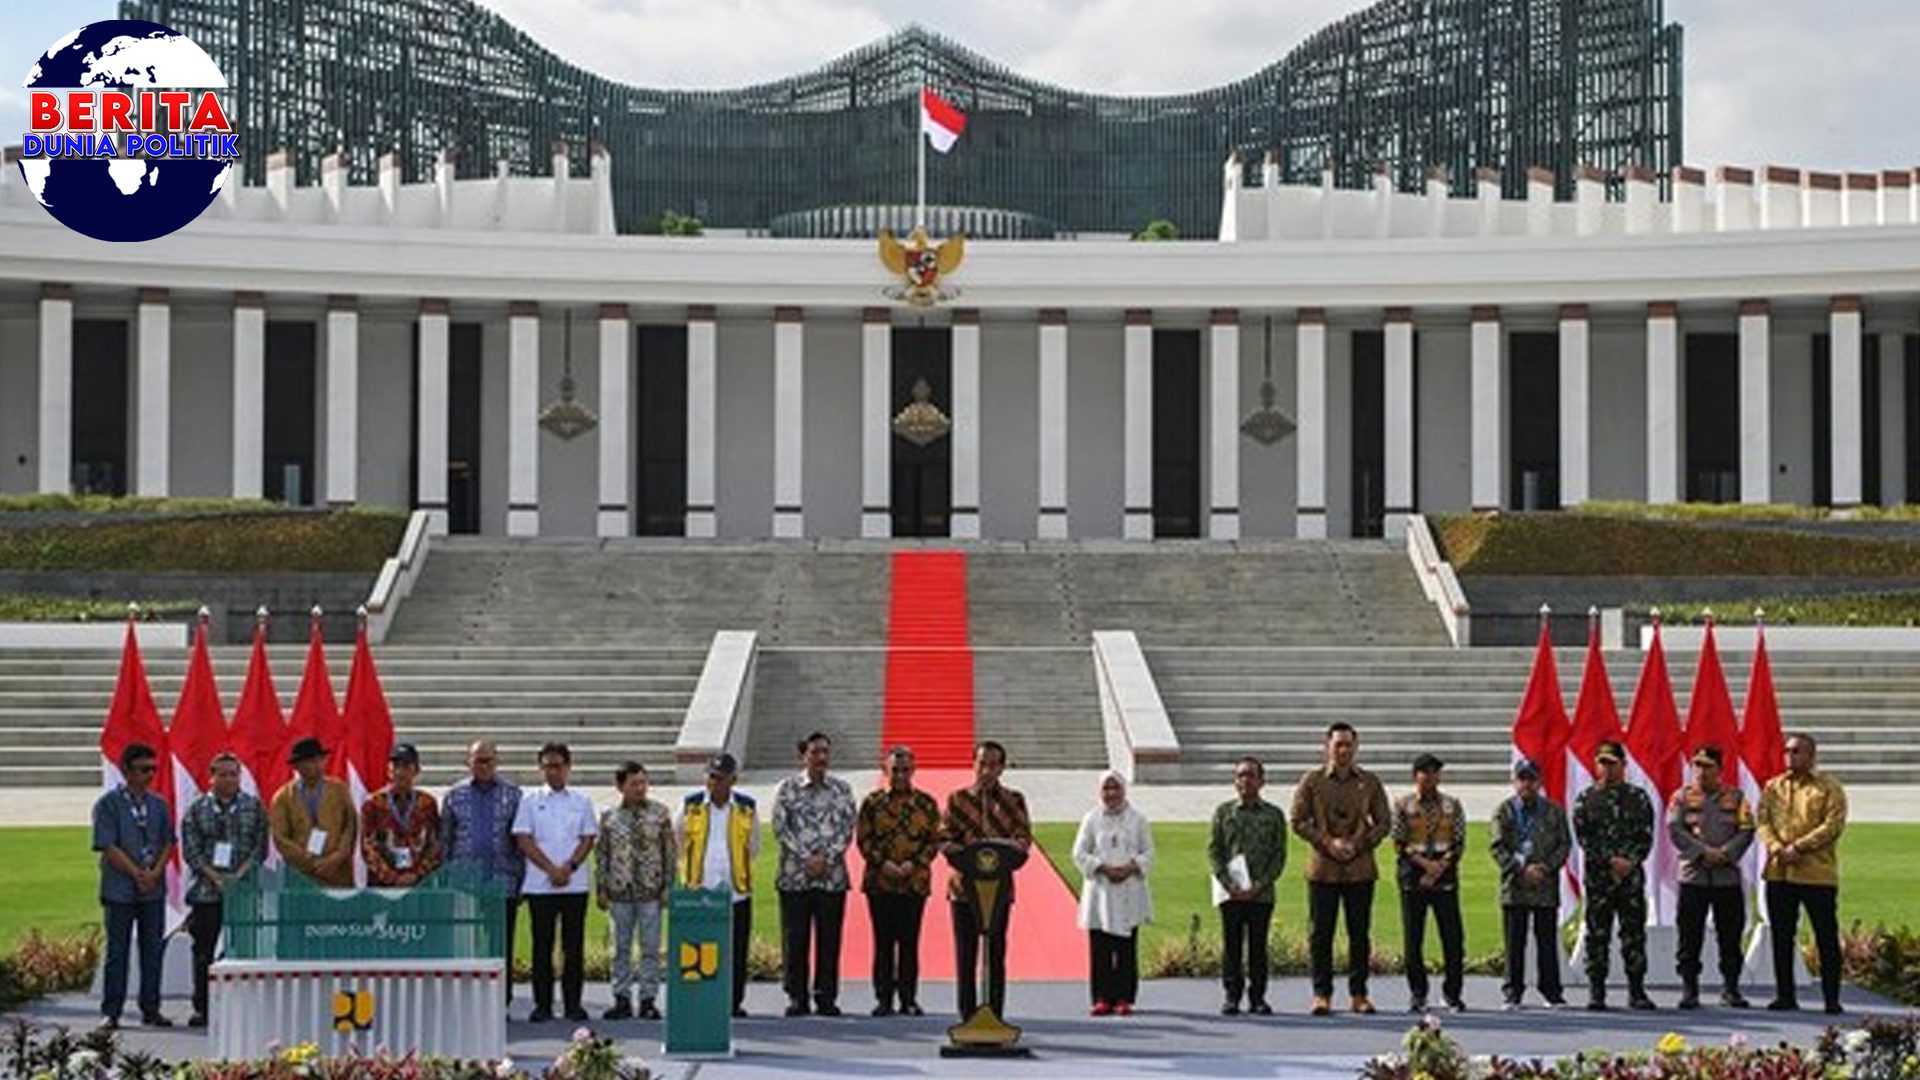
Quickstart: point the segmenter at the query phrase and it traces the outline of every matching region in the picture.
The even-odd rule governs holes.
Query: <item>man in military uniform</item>
[[[1675,793],[1667,812],[1667,829],[1680,859],[1677,969],[1684,986],[1678,1008],[1688,1010],[1698,1008],[1702,949],[1706,917],[1711,909],[1715,928],[1723,987],[1719,1003],[1732,1008],[1746,1008],[1748,1003],[1738,990],[1744,960],[1741,946],[1746,918],[1746,900],[1740,861],[1752,843],[1756,822],[1740,788],[1721,784],[1723,752],[1714,746],[1703,746],[1693,754],[1694,781]]]
[[[1573,816],[1574,834],[1584,853],[1585,937],[1585,964],[1589,987],[1588,1009],[1605,1011],[1611,927],[1618,920],[1622,959],[1629,981],[1629,1008],[1648,1011],[1657,1007],[1645,992],[1647,915],[1644,864],[1653,846],[1655,815],[1651,801],[1640,787],[1625,782],[1625,752],[1617,741],[1605,741],[1596,748],[1595,759],[1601,770],[1597,783],[1579,794]]]

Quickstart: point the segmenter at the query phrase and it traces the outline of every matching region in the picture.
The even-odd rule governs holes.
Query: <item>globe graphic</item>
[[[21,159],[22,176],[38,201],[61,223],[87,236],[103,241],[139,242],[167,235],[192,221],[209,206],[231,174],[229,160],[122,157]],[[162,24],[137,20],[110,20],[92,23],[56,43],[32,65],[24,84],[29,90],[223,88],[226,84],[210,57],[193,42]],[[115,134],[116,148],[124,153],[123,133]]]

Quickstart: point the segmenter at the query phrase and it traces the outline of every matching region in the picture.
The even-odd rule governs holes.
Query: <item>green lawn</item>
[[[31,928],[57,936],[99,924],[95,862],[87,848],[87,830],[79,827],[0,828],[0,865],[10,868],[0,881],[0,948],[7,948]],[[1920,845],[1920,824],[1861,824],[1850,827],[1843,840],[1842,922],[1914,924],[1912,897],[1920,892],[1920,862],[1907,854]],[[1184,935],[1192,915],[1200,914],[1207,935],[1216,930],[1206,890],[1205,825],[1196,822],[1155,825],[1158,860],[1151,878],[1158,918],[1142,937],[1146,952],[1170,935]],[[1482,954],[1498,948],[1493,866],[1485,853],[1485,826],[1471,824],[1471,849],[1461,871],[1469,954]],[[1288,932],[1305,933],[1304,850],[1297,842],[1290,846],[1289,864],[1280,882],[1276,923]],[[1065,823],[1037,824],[1035,833],[1057,869],[1076,892],[1080,882],[1069,858],[1075,825]],[[1376,942],[1397,952],[1401,942],[1398,905],[1390,887],[1376,892],[1374,928]],[[762,887],[754,897],[756,937],[770,943],[777,941],[777,899],[772,889]],[[769,841],[757,862],[757,881],[771,883],[776,855]],[[593,909],[589,920],[588,941],[606,941],[605,916]],[[520,928],[521,955],[527,950],[525,921]]]

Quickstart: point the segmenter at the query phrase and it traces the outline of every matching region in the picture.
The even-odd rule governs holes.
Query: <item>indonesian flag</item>
[[[151,693],[134,626],[134,617],[130,612],[115,693],[100,736],[104,790],[111,791],[125,782],[119,765],[125,749],[137,743],[155,750],[155,769],[149,788],[168,804],[170,817],[179,801],[174,797],[174,772],[168,742],[168,731],[163,727]],[[169,930],[184,916],[178,871],[177,846],[168,876]]]
[[[1662,642],[1659,621],[1655,619],[1651,646],[1645,658],[1632,702],[1626,740],[1629,780],[1642,788],[1662,814],[1683,781],[1682,749],[1683,739]],[[1673,925],[1677,913],[1678,883],[1677,856],[1665,827],[1656,827],[1647,884],[1651,925]]]
[[[1581,685],[1578,693],[1566,755],[1568,778],[1567,804],[1570,811],[1584,791],[1594,783],[1600,771],[1595,756],[1599,744],[1606,741],[1624,742],[1625,731],[1621,723],[1600,647],[1596,619],[1590,618],[1587,652]],[[1584,857],[1576,833],[1568,871],[1578,892],[1583,891]]]
[[[923,86],[921,92],[921,130],[936,151],[943,153],[949,152],[964,131],[966,124],[966,116],[930,88]]]
[[[1687,760],[1702,747],[1710,746],[1719,749],[1723,758],[1722,781],[1729,785],[1739,785],[1742,772],[1740,765],[1740,740],[1729,690],[1718,655],[1713,623],[1709,617],[1706,627],[1684,733]]]
[[[348,757],[342,738],[344,732],[337,700],[332,689],[323,646],[320,613],[316,608],[310,622],[310,641],[305,670],[288,725],[287,745],[309,736],[318,738],[329,755],[326,774],[343,780],[347,779]]]
[[[174,796],[171,804],[177,834],[193,802],[207,790],[211,760],[228,747],[228,732],[208,651],[208,617],[203,609],[196,629],[195,642],[168,734]],[[169,899],[179,906],[184,896],[176,898],[181,870],[176,861],[169,882]]]
[[[347,686],[344,710],[350,787],[357,807],[368,795],[386,784],[394,737],[394,729],[388,704],[371,653],[365,619],[360,624]]]
[[[1535,659],[1525,692],[1512,728],[1512,755],[1514,759],[1529,758],[1539,767],[1544,795],[1562,805],[1566,806],[1566,750],[1570,734],[1570,727],[1562,698],[1550,639],[1548,619],[1543,613]],[[1563,920],[1571,913],[1575,900],[1569,880],[1562,874],[1560,915]]]
[[[231,737],[235,752],[243,760],[243,788],[265,801],[270,800],[291,776],[291,768],[284,762],[288,746],[286,720],[277,696],[266,649],[267,622],[263,618],[256,622],[252,651],[243,688],[232,719]]]
[[[1756,646],[1739,737],[1739,783],[1753,811],[1757,816],[1760,794],[1766,784],[1785,770],[1783,729],[1764,639],[1764,625],[1756,627]],[[1750,884],[1758,881],[1763,868],[1758,844],[1750,845],[1742,866]]]

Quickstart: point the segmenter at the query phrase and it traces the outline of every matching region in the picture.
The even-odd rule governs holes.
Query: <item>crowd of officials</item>
[[[571,751],[555,742],[539,749],[540,786],[525,791],[501,775],[495,744],[477,741],[467,753],[468,774],[440,799],[418,789],[419,755],[410,743],[392,748],[389,783],[356,807],[345,783],[325,775],[328,747],[305,737],[288,754],[295,776],[265,804],[242,790],[240,761],[228,753],[212,760],[207,791],[186,810],[178,835],[195,961],[191,1026],[207,1023],[207,974],[219,940],[224,889],[260,868],[270,851],[323,887],[353,887],[357,851],[370,886],[405,888],[452,864],[493,881],[504,893],[509,944],[522,906],[530,919],[532,1023],[554,1018],[554,944],[561,950],[559,1015],[584,1021],[584,929],[589,901],[608,911],[613,939],[611,1019],[660,1017],[662,915],[670,885],[726,891],[733,901],[733,1014],[743,1011],[761,806],[735,786],[738,762],[724,752],[709,760],[704,788],[684,795],[675,811],[651,795],[646,768],[628,761],[613,774],[620,801],[603,812],[571,784]],[[1586,1007],[1605,1010],[1612,936],[1618,935],[1631,1008],[1646,1009],[1646,866],[1665,827],[1679,861],[1679,1008],[1699,1007],[1705,920],[1715,921],[1721,1005],[1738,1008],[1747,899],[1741,861],[1758,842],[1777,979],[1771,1009],[1798,1009],[1792,974],[1799,910],[1807,911],[1818,950],[1825,1010],[1840,1012],[1836,845],[1847,819],[1844,790],[1815,767],[1815,741],[1799,733],[1786,740],[1787,771],[1768,784],[1755,811],[1738,787],[1722,783],[1720,750],[1704,746],[1692,757],[1692,777],[1660,815],[1642,789],[1626,781],[1620,745],[1598,747],[1600,774],[1568,813],[1542,794],[1535,762],[1515,762],[1512,795],[1496,807],[1491,830],[1505,945],[1504,1007],[1519,1008],[1526,987],[1527,949],[1535,951],[1535,988],[1550,1007],[1564,1006],[1556,926],[1562,873],[1577,844],[1584,861]],[[1339,722],[1326,730],[1325,764],[1301,777],[1288,813],[1262,798],[1265,766],[1246,756],[1233,769],[1234,796],[1212,814],[1207,853],[1223,944],[1223,1015],[1269,1015],[1267,935],[1291,833],[1306,844],[1313,1015],[1333,1013],[1335,927],[1346,921],[1348,1009],[1366,1015],[1377,847],[1392,843],[1413,1010],[1430,1005],[1423,941],[1430,912],[1439,932],[1444,1007],[1463,1010],[1464,937],[1458,888],[1467,824],[1459,801],[1439,790],[1444,763],[1427,753],[1412,762],[1412,791],[1391,802],[1380,779],[1356,763],[1358,733]],[[798,743],[800,770],[778,784],[768,816],[779,851],[777,874],[786,1016],[839,1016],[841,938],[855,847],[873,934],[874,1016],[919,1015],[920,932],[936,860],[984,839],[1030,848],[1033,834],[1024,797],[1001,783],[1007,752],[991,740],[976,747],[973,784],[954,791],[943,806],[914,784],[915,755],[905,746],[886,753],[886,782],[857,802],[848,782],[830,773],[831,738],[817,731]],[[124,1007],[132,940],[137,929],[142,1023],[170,1027],[159,998],[167,864],[177,838],[167,803],[151,791],[156,752],[136,743],[120,759],[124,782],[97,800],[92,821],[106,931],[103,1023],[116,1026]],[[1092,1015],[1131,1015],[1138,997],[1138,931],[1152,920],[1153,833],[1119,773],[1105,773],[1076,837],[1071,860],[1084,879],[1077,918],[1089,936]],[[961,1017],[981,1006],[973,973],[984,958],[986,1005],[1005,1013],[1006,925],[983,934],[954,877],[949,888]]]

